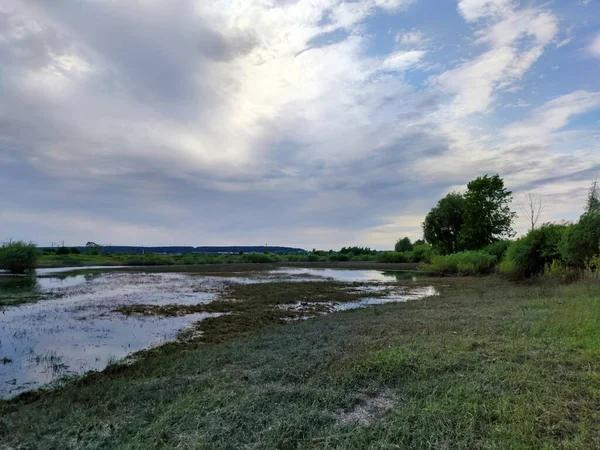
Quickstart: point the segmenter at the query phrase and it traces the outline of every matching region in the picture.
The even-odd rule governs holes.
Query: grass
[[[206,304],[190,305],[173,304],[169,305],[129,305],[120,307],[115,310],[126,315],[139,314],[143,315],[176,316],[197,313],[222,313],[223,315],[208,318],[199,322],[190,333],[194,335],[201,331],[203,342],[219,342],[230,339],[235,336],[273,324],[282,324],[286,321],[310,317],[330,311],[330,304],[357,301],[365,297],[365,293],[356,289],[371,285],[381,287],[381,285],[374,283],[353,283],[313,281],[291,282],[276,281],[267,283],[233,284],[225,287],[220,299]],[[390,287],[369,294],[370,297],[382,297],[389,293]],[[293,309],[284,307],[292,304],[301,306]]]
[[[288,264],[322,264],[326,266],[357,266],[373,264],[380,264],[389,266],[410,267],[415,268],[422,259],[416,260],[411,257],[393,252],[386,252],[379,255],[361,255],[354,257],[350,260],[341,261],[336,259],[337,253],[319,255],[313,254],[293,254],[287,255],[265,254],[245,254],[241,255],[209,254],[162,255],[154,254],[137,255],[115,254],[100,254],[96,255],[84,254],[70,254],[66,255],[46,254],[40,255],[37,260],[37,267],[42,268],[66,267],[105,266],[169,266],[236,265],[245,264],[249,265]]]
[[[430,263],[423,264],[420,269],[427,273],[438,275],[460,275],[464,276],[473,275],[483,275],[490,274],[494,270],[497,260],[496,256],[489,254],[484,251],[465,251],[446,255],[439,255],[433,256]]]
[[[571,284],[512,284],[493,277],[444,279],[440,297],[339,313],[285,325],[269,324],[213,342],[174,343],[142,353],[133,365],[114,364],[102,373],[89,375],[55,391],[29,393],[0,404],[0,448],[246,449],[535,448],[600,448],[600,290],[600,283]],[[282,291],[270,294],[256,286],[235,293],[251,301],[271,303]]]

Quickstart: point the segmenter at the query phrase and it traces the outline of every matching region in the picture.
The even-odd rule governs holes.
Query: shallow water
[[[390,303],[404,302],[414,300],[418,300],[437,295],[437,292],[435,288],[431,286],[424,286],[422,287],[412,287],[393,292],[389,295],[382,297],[367,297],[355,302],[351,302],[339,303],[334,305],[334,310],[339,311],[354,309]]]
[[[194,305],[213,301],[227,283],[266,283],[274,281],[307,281],[381,282],[382,286],[372,285],[352,288],[364,293],[365,298],[357,302],[328,305],[328,311],[344,310],[391,302],[412,300],[435,294],[434,288],[396,286],[385,298],[370,298],[371,294],[387,287],[382,283],[395,281],[399,273],[367,270],[299,268],[284,268],[273,270],[215,275],[187,273],[143,273],[144,268],[138,268],[140,272],[111,272],[92,274],[72,274],[65,276],[60,274],[74,268],[62,269],[42,269],[36,273],[42,276],[16,278],[10,289],[33,290],[45,298],[39,302],[7,307],[0,310],[0,398],[7,398],[49,383],[57,382],[66,375],[81,374],[91,370],[102,370],[112,361],[121,359],[137,351],[175,339],[181,331],[211,314],[196,314],[174,317],[127,316],[114,312],[117,307],[136,304],[153,305],[181,304]]]
[[[384,272],[377,270],[336,269],[320,268],[294,268],[285,267],[270,272],[274,274],[293,276],[304,276],[313,278],[321,278],[344,282],[389,282],[399,279],[398,275],[404,272],[396,272],[390,271]],[[409,272],[411,277],[415,276],[413,272]]]
[[[101,275],[80,275],[64,278],[37,278],[39,292],[53,294],[57,297],[35,303],[6,308],[0,312],[0,398],[6,398],[27,390],[55,381],[68,374],[80,374],[90,370],[102,370],[110,361],[120,359],[136,351],[171,340],[175,339],[180,331],[195,322],[209,316],[209,314],[197,314],[180,317],[126,317],[112,311],[118,306],[141,303],[155,305],[176,303],[183,304],[197,304],[211,301],[215,298],[219,280],[194,277],[174,273],[156,274],[109,273]]]

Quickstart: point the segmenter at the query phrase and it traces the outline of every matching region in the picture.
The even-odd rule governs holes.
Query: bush
[[[35,269],[38,255],[38,251],[34,243],[26,243],[21,241],[17,241],[3,245],[0,249],[0,268],[15,273],[23,273],[29,270]]]
[[[335,253],[328,256],[330,262],[331,261],[350,261],[350,257],[349,254],[341,253]],[[360,259],[360,257],[358,256],[356,257]]]
[[[513,241],[507,240],[500,240],[491,244],[490,244],[482,249],[483,251],[496,257],[497,261],[501,261],[504,257],[508,248]]]
[[[548,223],[543,225],[538,229],[532,230],[525,236],[511,243],[506,252],[504,260],[508,262],[501,264],[500,268],[500,272],[513,278],[524,277],[528,277],[543,273],[546,266],[553,263],[554,260],[560,261],[560,246],[564,235],[567,229],[566,225]]]
[[[143,254],[141,255],[131,255],[126,257],[124,261],[126,265],[172,265],[176,263],[173,257],[165,255],[149,254]]]
[[[79,254],[81,253],[79,249],[80,248],[74,247],[73,246],[70,250],[70,253],[73,254]]]
[[[389,252],[384,252],[378,255],[378,262],[389,263],[404,263],[409,262],[409,258],[406,253],[399,252],[395,252],[387,251]]]
[[[578,223],[569,226],[566,230],[562,241],[560,245],[560,254],[563,260],[571,266],[579,268],[584,268],[589,260],[600,253],[600,214],[596,211],[591,211],[581,216]]]
[[[489,254],[483,251],[466,251],[447,255],[437,255],[432,257],[431,263],[422,265],[422,270],[428,273],[440,275],[479,275],[488,274],[492,272],[495,266],[497,260],[495,256]]]
[[[546,265],[544,271],[544,278],[564,283],[567,282],[573,282],[579,278],[579,272],[575,269],[568,266],[557,259]]]
[[[429,263],[433,254],[433,247],[425,243],[417,245],[415,244],[409,258],[411,262],[422,262]]]
[[[63,246],[56,249],[56,254],[59,255],[68,255],[70,252],[68,248]]]

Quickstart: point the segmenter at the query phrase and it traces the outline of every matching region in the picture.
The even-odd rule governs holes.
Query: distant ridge
[[[265,252],[274,253],[296,253],[305,252],[305,249],[279,246],[202,246],[200,247],[186,246],[100,246],[101,253],[117,253],[140,254],[144,253],[173,254],[208,253],[217,254],[238,254],[239,252],[250,253],[261,253]],[[78,246],[77,248],[82,252],[86,251],[86,246]],[[46,249],[50,249],[53,247],[41,247],[42,250]]]

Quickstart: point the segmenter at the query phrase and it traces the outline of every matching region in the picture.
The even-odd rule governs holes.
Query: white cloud
[[[511,1],[459,1],[459,11],[471,28],[473,46],[459,49],[462,62],[439,74],[444,61],[415,22],[395,36],[386,30],[373,31],[365,20],[379,14],[402,14],[412,0],[302,0],[292,1],[250,0],[90,2],[84,11],[67,3],[11,1],[8,21],[0,21],[0,90],[0,160],[11,163],[1,176],[26,173],[12,178],[15,194],[0,199],[1,210],[20,212],[8,221],[9,229],[44,234],[37,226],[40,216],[57,218],[52,233],[66,232],[79,238],[126,243],[247,243],[251,241],[331,247],[353,244],[389,248],[400,234],[419,238],[421,218],[443,190],[487,171],[502,173],[511,189],[564,173],[569,175],[592,169],[599,159],[592,137],[562,130],[571,117],[592,109],[597,93],[575,93],[536,109],[528,120],[516,122],[497,133],[478,112],[492,112],[499,94],[523,89],[523,99],[502,98],[503,104],[527,109],[533,102],[525,76],[558,33],[558,19],[546,8],[518,8]],[[418,71],[436,74],[426,84]],[[373,32],[388,40],[389,47],[380,45]],[[515,108],[501,114],[522,114]],[[564,152],[550,147],[565,144]],[[72,212],[63,199],[72,199]],[[29,213],[18,208],[31,204]]]
[[[589,52],[596,57],[600,58],[600,33],[598,33],[598,34],[593,40],[590,44],[588,48]]]
[[[512,139],[526,140],[544,138],[549,138],[553,132],[560,130],[567,125],[571,117],[577,115],[582,114],[600,107],[600,92],[575,91],[569,94],[564,95],[549,101],[540,107],[534,110],[531,118],[523,122],[515,123],[510,125],[503,130],[504,135]]]
[[[459,0],[458,5],[459,11],[465,19],[470,22],[476,21],[483,18],[501,16],[509,12],[514,8],[514,4],[512,0]]]
[[[455,95],[451,108],[451,114],[462,116],[477,112],[487,112],[494,99],[497,91],[515,88],[515,83],[523,77],[542,54],[545,46],[551,42],[558,30],[557,19],[551,12],[534,8],[515,10],[511,2],[497,1],[469,1],[465,0],[459,3],[459,9],[468,21],[491,16],[496,20],[492,24],[484,23],[477,31],[477,43],[489,44],[490,49],[474,59],[466,62],[438,76],[435,80],[444,91]]]
[[[383,70],[387,70],[398,71],[405,70],[416,65],[416,64],[420,62],[426,53],[425,51],[415,50],[410,51],[399,51],[391,54],[386,57],[383,61],[381,68]]]
[[[427,37],[420,31],[414,29],[407,32],[401,32],[397,33],[395,37],[395,41],[399,44],[405,46],[420,46],[427,43],[428,41]]]

